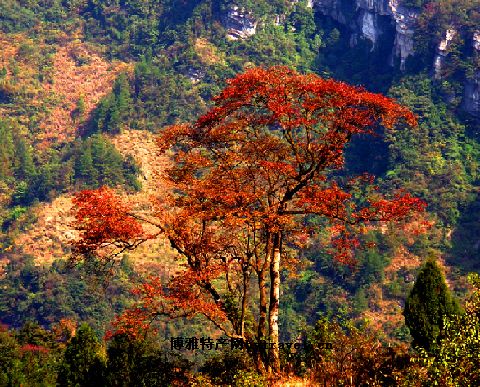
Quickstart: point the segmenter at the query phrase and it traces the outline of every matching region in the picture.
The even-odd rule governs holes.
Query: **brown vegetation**
[[[102,97],[106,95],[111,89],[113,82],[120,72],[131,71],[131,66],[122,62],[108,62],[91,48],[84,44],[73,41],[64,46],[58,48],[53,63],[54,69],[52,83],[44,86],[47,92],[53,93],[58,99],[58,103],[52,110],[41,124],[38,139],[44,146],[70,141],[75,137],[77,128],[82,118],[87,117]],[[84,116],[77,120],[72,116],[80,98],[84,99],[85,107]]]

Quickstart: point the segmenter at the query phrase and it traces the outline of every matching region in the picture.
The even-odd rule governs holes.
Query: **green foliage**
[[[313,10],[307,7],[302,1],[284,15],[288,16],[284,23],[279,25],[274,24],[271,19],[267,19],[264,24],[259,26],[255,35],[246,40],[238,40],[229,42],[225,49],[227,54],[229,66],[237,71],[241,71],[245,63],[253,63],[260,66],[285,65],[291,66],[305,72],[311,71],[316,65],[317,50],[322,46],[322,40],[323,30],[316,28]]]
[[[108,366],[106,379],[109,385],[114,386],[129,386],[134,385],[133,379],[140,378],[144,375],[139,374],[138,370],[144,350],[142,343],[132,339],[126,335],[116,335],[110,340],[107,350]]]
[[[448,263],[459,267],[465,272],[473,271],[478,272],[480,263],[478,259],[480,245],[478,244],[479,226],[478,217],[480,213],[480,202],[478,197],[464,208],[463,208],[458,222],[458,226],[452,232],[450,249],[448,252]]]
[[[437,0],[426,5],[418,20],[418,26],[415,32],[416,47],[418,61],[422,63],[424,68],[431,65],[437,48],[441,40],[445,39],[446,30],[454,30],[454,34],[449,42],[442,61],[441,77],[443,82],[448,81],[453,87],[450,91],[457,89],[448,98],[456,97],[459,103],[462,97],[463,85],[465,78],[472,78],[479,64],[479,59],[472,49],[472,37],[480,22],[480,12],[478,12],[478,4],[469,0]]]
[[[173,71],[167,64],[161,62],[153,62],[145,59],[138,63],[135,68],[135,74],[133,84],[134,91],[132,96],[135,109],[131,122],[132,127],[154,131],[158,130],[163,126],[172,124],[178,121],[184,121],[192,119],[200,114],[204,112],[205,105],[196,88],[192,86],[191,81],[186,77]]]
[[[91,327],[86,324],[82,324],[66,348],[63,360],[60,366],[57,382],[60,385],[93,387],[100,385],[105,385],[103,381],[105,369],[105,362],[101,354],[101,346],[95,333]]]
[[[433,351],[437,348],[437,344],[445,318],[459,313],[459,307],[456,301],[451,296],[442,273],[434,258],[429,258],[420,271],[413,287],[406,300],[404,313],[406,325],[409,327],[413,340],[413,345],[422,347],[429,351]]]
[[[16,0],[8,0],[0,2],[0,30],[4,32],[17,32],[21,30],[33,27],[36,23],[36,19],[35,14],[32,10],[24,7]]]
[[[192,364],[179,356],[162,352],[154,342],[134,339],[123,335],[114,336],[109,342],[106,359],[104,353],[104,343],[99,341],[94,331],[88,324],[82,324],[77,330],[64,335],[60,324],[50,331],[45,330],[35,323],[28,322],[19,331],[7,330],[3,325],[0,329],[0,386],[105,386],[112,387],[116,386],[135,387],[147,386],[158,387],[174,385],[182,386],[190,385],[190,369]]]
[[[317,13],[316,18],[317,26],[321,26],[324,46],[318,53],[314,67],[316,71],[325,73],[334,78],[354,84],[367,85],[369,90],[385,93],[392,81],[396,71],[389,63],[393,41],[394,32],[391,25],[378,18],[379,27],[384,31],[384,38],[376,42],[376,47],[372,47],[370,40],[358,38],[356,44],[352,46],[352,32],[349,27],[334,21],[329,17]],[[342,12],[353,19],[355,14],[354,2],[342,2]]]
[[[17,386],[21,385],[30,386],[56,386],[57,367],[61,351],[59,344],[52,332],[47,331],[43,329],[35,323],[27,323],[18,331],[8,331],[4,327],[0,328],[0,386]]]
[[[32,322],[27,322],[20,330],[16,332],[16,338],[20,346],[21,362],[22,364],[21,371],[26,385],[34,385],[51,386],[55,385],[56,375],[60,354],[59,345],[53,332],[45,330],[36,323]]]
[[[97,188],[104,185],[114,186],[119,185],[124,185],[135,190],[141,189],[137,177],[139,170],[134,161],[131,157],[124,159],[111,142],[101,134],[95,134],[83,141],[78,141],[75,145],[73,152],[74,162],[74,177],[76,181],[80,186],[92,188]]]
[[[432,355],[425,351],[420,352],[420,354],[417,358],[416,361],[428,369],[427,377],[423,380],[425,386],[429,385],[448,386],[472,386],[480,384],[480,361],[479,357],[480,343],[480,281],[479,274],[469,274],[469,279],[474,287],[474,291],[465,306],[465,313],[446,319],[443,328],[443,334],[439,341],[438,348],[436,352]]]
[[[39,346],[48,347],[52,347],[55,343],[55,338],[52,332],[46,330],[36,323],[36,322],[28,321],[16,332],[16,337],[20,344],[31,344]]]
[[[91,1],[81,8],[80,13],[85,20],[86,24],[86,37],[110,44],[114,52],[113,53],[128,55],[144,51],[145,47],[154,45],[158,42],[159,25],[163,12],[163,2],[159,2],[134,0],[126,2],[117,0],[107,2],[99,1]]]
[[[124,185],[128,188],[136,190],[140,189],[140,184],[136,177],[140,171],[131,157],[124,158],[107,139],[100,134],[94,135],[84,141],[78,140],[70,151],[68,146],[58,150],[52,149],[48,152],[43,153],[35,152],[29,141],[14,122],[0,120],[0,139],[4,145],[0,150],[0,182],[4,182],[13,187],[10,191],[12,209],[3,226],[5,231],[18,217],[18,208],[31,205],[35,200],[46,201],[72,187],[75,182],[80,186],[95,187],[102,185]],[[118,85],[118,99],[122,109],[126,109],[127,96]]]
[[[134,339],[126,335],[115,335],[110,341],[108,345],[107,352],[108,364],[106,374],[106,385],[111,386],[151,386],[188,385],[188,371],[191,366],[189,362],[183,359],[179,356],[169,355],[160,351],[150,343],[138,339]]]
[[[93,115],[91,126],[92,126],[91,132],[95,132],[120,133],[122,125],[132,109],[132,100],[130,94],[130,87],[128,78],[126,74],[122,74],[116,79],[112,93],[102,99],[99,104]]]
[[[420,8],[431,1],[427,0],[403,0],[402,3],[402,5],[410,7]]]
[[[70,22],[77,16],[78,8],[84,4],[84,0],[43,0],[39,1],[27,0],[5,0],[0,3],[0,30],[4,32],[17,32],[33,28],[41,22],[58,25],[64,25],[66,28]]]
[[[310,264],[307,270],[303,268],[297,277],[289,279],[287,275],[284,284],[284,295],[281,302],[280,324],[284,328],[281,332],[281,339],[285,341],[292,341],[307,324],[313,324],[318,318],[319,314],[340,318],[350,318],[357,317],[369,307],[371,294],[367,291],[372,284],[381,284],[384,279],[384,269],[389,264],[393,250],[388,244],[387,237],[378,232],[373,232],[364,236],[366,243],[375,243],[378,247],[357,251],[357,263],[355,267],[346,266],[332,260],[330,254],[323,247],[324,243],[321,238],[314,240],[311,246],[302,252],[306,264]]]
[[[403,375],[409,371],[409,356],[402,347],[382,345],[378,337],[369,330],[367,326],[356,327],[350,320],[341,323],[322,316],[317,322],[314,327],[310,327],[304,334],[303,340],[304,348],[297,353],[292,365],[300,373],[304,373],[307,369],[311,380],[315,385],[358,386],[398,386],[398,379],[397,374]]]
[[[13,121],[0,119],[0,140],[2,144],[2,148],[0,151],[0,180],[11,182],[15,179],[25,180],[31,178],[34,174],[35,168],[33,163],[32,148]]]
[[[226,350],[221,353],[217,354],[206,360],[204,364],[199,371],[209,376],[214,383],[219,384],[232,384],[236,386],[239,385],[240,381],[248,379],[255,380],[257,377],[249,373],[254,367],[251,357],[245,355],[245,353],[241,350]]]
[[[0,327],[0,386],[9,386],[18,384],[21,380],[21,361],[19,344],[16,341],[12,334],[3,327]]]
[[[425,7],[426,0],[403,0],[402,4],[422,9],[416,37],[416,56],[408,60],[406,73],[400,73],[389,64],[393,42],[393,29],[381,16],[377,21],[384,32],[374,49],[368,40],[360,40],[351,48],[351,30],[307,7],[305,2],[230,0],[213,1],[133,0],[2,0],[0,4],[0,30],[6,33],[24,31],[35,39],[21,45],[15,59],[0,66],[0,126],[0,185],[1,197],[0,220],[3,230],[1,250],[10,245],[13,232],[20,231],[33,219],[29,206],[39,200],[45,201],[76,188],[91,188],[106,184],[139,189],[138,168],[131,157],[123,159],[110,142],[97,132],[118,133],[125,127],[159,131],[166,125],[194,119],[205,110],[211,97],[221,90],[224,80],[252,64],[268,65],[286,64],[306,72],[313,71],[363,85],[369,90],[389,91],[391,96],[412,108],[419,117],[419,128],[409,131],[398,127],[371,141],[355,140],[347,155],[347,169],[353,173],[368,171],[383,178],[382,189],[402,187],[426,200],[439,234],[447,236],[452,228],[452,263],[478,270],[478,189],[480,148],[478,140],[478,123],[461,121],[457,109],[462,101],[464,80],[471,77],[478,67],[478,57],[471,48],[471,39],[480,22],[477,2],[469,0],[438,0]],[[77,124],[84,123],[93,136],[77,140],[72,146],[56,147],[41,153],[35,146],[35,134],[44,115],[44,107],[30,101],[28,91],[17,87],[23,63],[38,63],[38,81],[51,81],[52,63],[35,42],[53,42],[49,58],[63,35],[72,33],[82,29],[86,41],[103,46],[107,56],[136,61],[134,74],[130,79],[124,74],[117,79],[111,93],[101,101],[91,117],[84,117],[85,101],[80,98],[72,115]],[[358,253],[358,267],[354,270],[333,263],[318,241],[305,254],[313,264],[308,271],[302,271],[297,279],[286,278],[281,317],[283,339],[290,340],[307,323],[314,323],[320,314],[353,316],[368,308],[369,286],[384,281],[384,271],[395,251],[405,241],[399,237],[387,242],[379,235],[372,239],[380,248]],[[129,298],[123,294],[128,286],[115,282],[108,294],[115,300],[112,304],[87,284],[82,271],[67,273],[60,262],[48,269],[14,259],[7,267],[7,274],[0,279],[0,317],[5,322],[19,328],[28,319],[37,320],[46,327],[61,316],[90,321],[101,332],[106,321],[122,308]],[[256,35],[246,40],[227,41],[221,25],[225,10],[233,4],[244,7],[259,21]],[[449,47],[441,82],[430,80],[431,66],[439,41],[453,24],[458,32]],[[20,347],[4,336],[12,372],[17,373],[16,385],[29,383],[22,372],[22,354],[13,355]],[[445,250],[450,242],[445,237],[441,246],[432,230],[408,250],[420,256],[431,246]],[[205,39],[217,57],[209,63],[196,47],[198,37]],[[388,296],[402,298],[406,285],[398,278],[387,287]],[[356,10],[353,2],[342,1],[339,10],[347,20],[353,20]],[[147,362],[143,353],[140,363],[129,369],[145,369]],[[74,59],[80,64],[90,58],[79,56]],[[281,15],[279,25],[274,25],[274,15]]]
[[[135,275],[127,275],[121,271],[111,279],[108,287],[104,290],[96,283],[97,279],[89,274],[81,267],[74,270],[67,270],[65,262],[57,261],[49,268],[35,266],[32,256],[21,259],[12,257],[11,261],[5,268],[5,274],[0,280],[0,322],[15,328],[19,328],[29,321],[35,321],[45,327],[50,327],[61,319],[66,318],[76,321],[88,321],[98,332],[104,332],[107,324],[113,317],[115,313],[119,313],[131,302],[132,297],[128,292],[135,280]]]
[[[221,3],[223,3],[224,8],[228,5],[236,5],[252,13],[254,17],[258,18],[269,14],[276,13],[284,13],[287,9],[287,5],[285,1],[279,0],[273,0],[269,1],[263,0],[241,0],[237,1],[227,0],[222,0]]]
[[[12,175],[14,152],[14,146],[12,134],[7,125],[0,121],[0,143],[3,145],[0,149],[0,179],[4,180]]]
[[[77,102],[76,107],[72,113],[71,114],[74,121],[78,121],[82,119],[85,113],[86,106],[85,105],[85,100],[83,96],[80,96],[80,97]]]
[[[323,356],[329,354],[331,350],[330,346],[326,345],[327,344],[332,345],[337,334],[342,330],[338,323],[332,322],[327,317],[320,317],[304,338],[305,342],[307,343],[305,351],[301,356],[304,356],[304,360],[309,366],[313,366],[313,364]]]
[[[8,230],[9,227],[23,215],[27,212],[27,208],[19,206],[18,206],[11,208],[6,216],[3,221],[2,226],[2,230],[4,231]]]
[[[423,198],[428,204],[429,210],[437,214],[440,219],[447,225],[455,225],[459,218],[461,208],[475,199],[474,186],[478,178],[478,168],[477,163],[480,147],[477,141],[467,136],[467,128],[461,124],[448,111],[446,106],[435,98],[436,92],[432,81],[423,75],[403,78],[402,82],[392,87],[389,94],[413,110],[419,116],[419,126],[411,131],[407,131],[400,128],[389,131],[385,134],[385,139],[389,145],[389,169],[386,182],[389,186],[401,186],[407,190]]]
[[[237,387],[266,387],[268,382],[266,377],[252,370],[247,371],[241,370],[234,375],[234,380],[232,386]]]
[[[365,288],[361,287],[356,292],[353,299],[353,312],[359,314],[368,308],[368,297],[366,293]]]

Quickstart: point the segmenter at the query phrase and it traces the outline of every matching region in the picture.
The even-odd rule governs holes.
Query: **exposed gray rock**
[[[284,24],[286,19],[286,15],[275,15],[274,24],[278,26],[279,26]]]
[[[443,66],[449,51],[450,44],[458,32],[454,28],[448,29],[445,33],[444,39],[441,40],[437,48],[433,66],[434,70],[434,79],[441,79]]]
[[[415,277],[412,273],[408,273],[406,274],[405,274],[404,278],[404,282],[407,283],[411,283],[415,281]]]
[[[372,51],[375,47],[378,39],[382,31],[378,28],[376,14],[366,11],[362,13],[360,22],[362,35],[364,37],[372,42]]]
[[[356,0],[356,4],[357,8],[365,9],[377,14],[384,15],[389,15],[390,13],[390,5],[388,0]]]
[[[332,17],[336,21],[342,24],[347,25],[347,21],[342,11],[343,0],[313,0],[313,6],[319,11],[323,14]]]
[[[190,80],[193,84],[195,84],[199,82],[205,77],[206,71],[205,69],[197,68],[188,68],[187,73],[185,74]]]
[[[414,54],[414,34],[419,14],[417,10],[398,5],[398,0],[389,0],[389,6],[392,15],[395,21],[395,28],[396,32],[394,46],[394,56],[400,59],[400,69],[404,71],[405,67],[406,59]]]
[[[259,21],[255,19],[254,15],[246,9],[235,4],[231,4],[223,20],[223,24],[227,31],[227,38],[233,40],[245,39],[251,36],[255,35]],[[286,19],[286,15],[272,15],[274,24],[279,25],[283,24]],[[307,7],[313,8],[314,0],[307,0]],[[294,5],[299,0],[290,0],[290,4]]]
[[[385,33],[379,21],[380,17],[389,17],[391,25],[394,26],[395,32],[394,46],[392,48],[392,57],[396,57],[400,59],[400,65],[401,69],[405,68],[406,59],[410,56],[414,54],[414,44],[413,37],[417,20],[419,14],[417,10],[405,7],[398,4],[398,0],[355,0],[354,5],[351,0],[314,0],[314,5],[320,12],[349,27],[351,31],[350,43],[355,45],[358,41],[358,37],[371,41],[374,49],[381,35]],[[342,10],[351,8],[353,5],[356,16],[353,23],[349,20]]]
[[[252,14],[243,8],[240,8],[239,6],[232,4],[226,15],[224,19],[224,25],[227,31],[227,38],[233,40],[244,39],[249,37],[255,34],[258,22],[259,21],[255,20]]]
[[[399,5],[400,0],[307,0],[307,5],[313,7],[321,13],[346,26],[350,32],[350,43],[352,47],[358,44],[361,39],[371,41],[373,50],[385,39],[392,43],[390,63],[393,67],[395,59],[399,60],[401,70],[404,70],[407,59],[415,54],[415,45],[414,36],[420,10]],[[224,25],[227,31],[227,38],[234,40],[247,38],[255,34],[259,22],[251,12],[232,3],[223,20]],[[464,97],[463,103],[465,110],[472,114],[480,116],[480,71],[477,71],[473,77],[465,82]],[[438,45],[433,65],[435,79],[441,79],[444,64],[449,52],[451,43],[458,32],[451,28],[445,32],[444,38]],[[480,51],[480,29],[473,36],[472,44],[474,49]],[[285,15],[271,15],[275,24],[280,25],[285,22]],[[201,73],[192,71],[188,75],[193,82],[197,82],[202,77]],[[291,5],[299,0],[290,0]]]
[[[314,0],[307,0],[306,2],[306,6],[309,8],[313,8],[314,2]],[[298,0],[289,0],[290,4],[293,5],[298,3],[300,1]]]

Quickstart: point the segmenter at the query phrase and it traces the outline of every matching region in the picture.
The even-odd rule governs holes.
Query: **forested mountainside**
[[[151,212],[149,197],[168,190],[163,172],[172,162],[158,151],[155,139],[169,125],[194,121],[212,106],[211,98],[220,93],[228,79],[257,66],[285,65],[298,71],[340,80],[393,98],[417,115],[418,126],[383,128],[380,136],[355,136],[347,148],[345,174],[373,173],[382,194],[402,189],[427,202],[427,210],[411,221],[387,227],[372,228],[361,238],[377,247],[357,252],[355,268],[334,261],[325,242],[325,224],[320,223],[302,248],[292,247],[298,262],[281,271],[280,341],[292,342],[306,335],[318,343],[336,340],[337,345],[363,349],[348,371],[329,370],[331,376],[317,375],[317,380],[339,380],[353,376],[359,382],[370,344],[380,352],[381,342],[407,347],[413,338],[401,313],[423,263],[433,259],[439,264],[452,293],[462,305],[471,290],[466,274],[479,271],[480,227],[479,179],[480,133],[480,3],[476,0],[282,0],[266,1],[236,0],[1,0],[0,7],[0,321],[1,359],[10,359],[7,367],[0,366],[0,384],[54,385],[57,377],[67,386],[79,372],[67,360],[81,345],[71,338],[77,325],[84,323],[75,337],[90,344],[83,346],[96,353],[91,363],[103,370],[104,385],[114,384],[121,371],[131,385],[190,384],[189,360],[204,373],[196,383],[259,385],[267,382],[254,372],[254,366],[235,352],[209,358],[207,352],[176,351],[162,362],[163,351],[170,349],[170,337],[215,335],[214,325],[208,327],[202,319],[161,320],[159,334],[140,344],[118,336],[106,346],[100,339],[111,327],[110,322],[137,299],[129,291],[152,273],[166,280],[177,272],[176,256],[166,241],[160,237],[124,254],[117,266],[99,268],[83,263],[71,268],[68,264],[72,241],[79,237],[72,224],[72,194],[81,190],[111,186],[128,195],[128,200]],[[286,356],[283,369],[304,376],[319,352],[308,350]],[[384,363],[370,366],[390,376],[374,383],[399,384],[398,368],[387,364],[388,353],[371,351]],[[125,366],[122,351],[132,351],[135,362]],[[413,370],[403,382],[409,385],[422,370]],[[133,370],[142,370],[146,380],[135,380]],[[323,353],[334,364],[342,354]],[[397,355],[399,365],[409,351]],[[162,370],[161,375],[150,372],[155,367]],[[229,370],[216,375],[215,368]]]

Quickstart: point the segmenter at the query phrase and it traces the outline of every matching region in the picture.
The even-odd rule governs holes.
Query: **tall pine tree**
[[[457,314],[459,313],[459,307],[456,301],[452,297],[445,281],[445,279],[434,257],[429,257],[419,273],[416,281],[406,300],[404,313],[406,325],[409,327],[413,340],[413,345],[422,347],[429,351],[435,350],[437,340],[443,327],[443,321],[445,317]]]
[[[104,385],[103,380],[104,375],[105,363],[100,354],[101,350],[101,346],[92,328],[88,324],[83,324],[79,329],[66,348],[63,361],[60,367],[57,384],[64,386],[79,386],[90,387]]]

